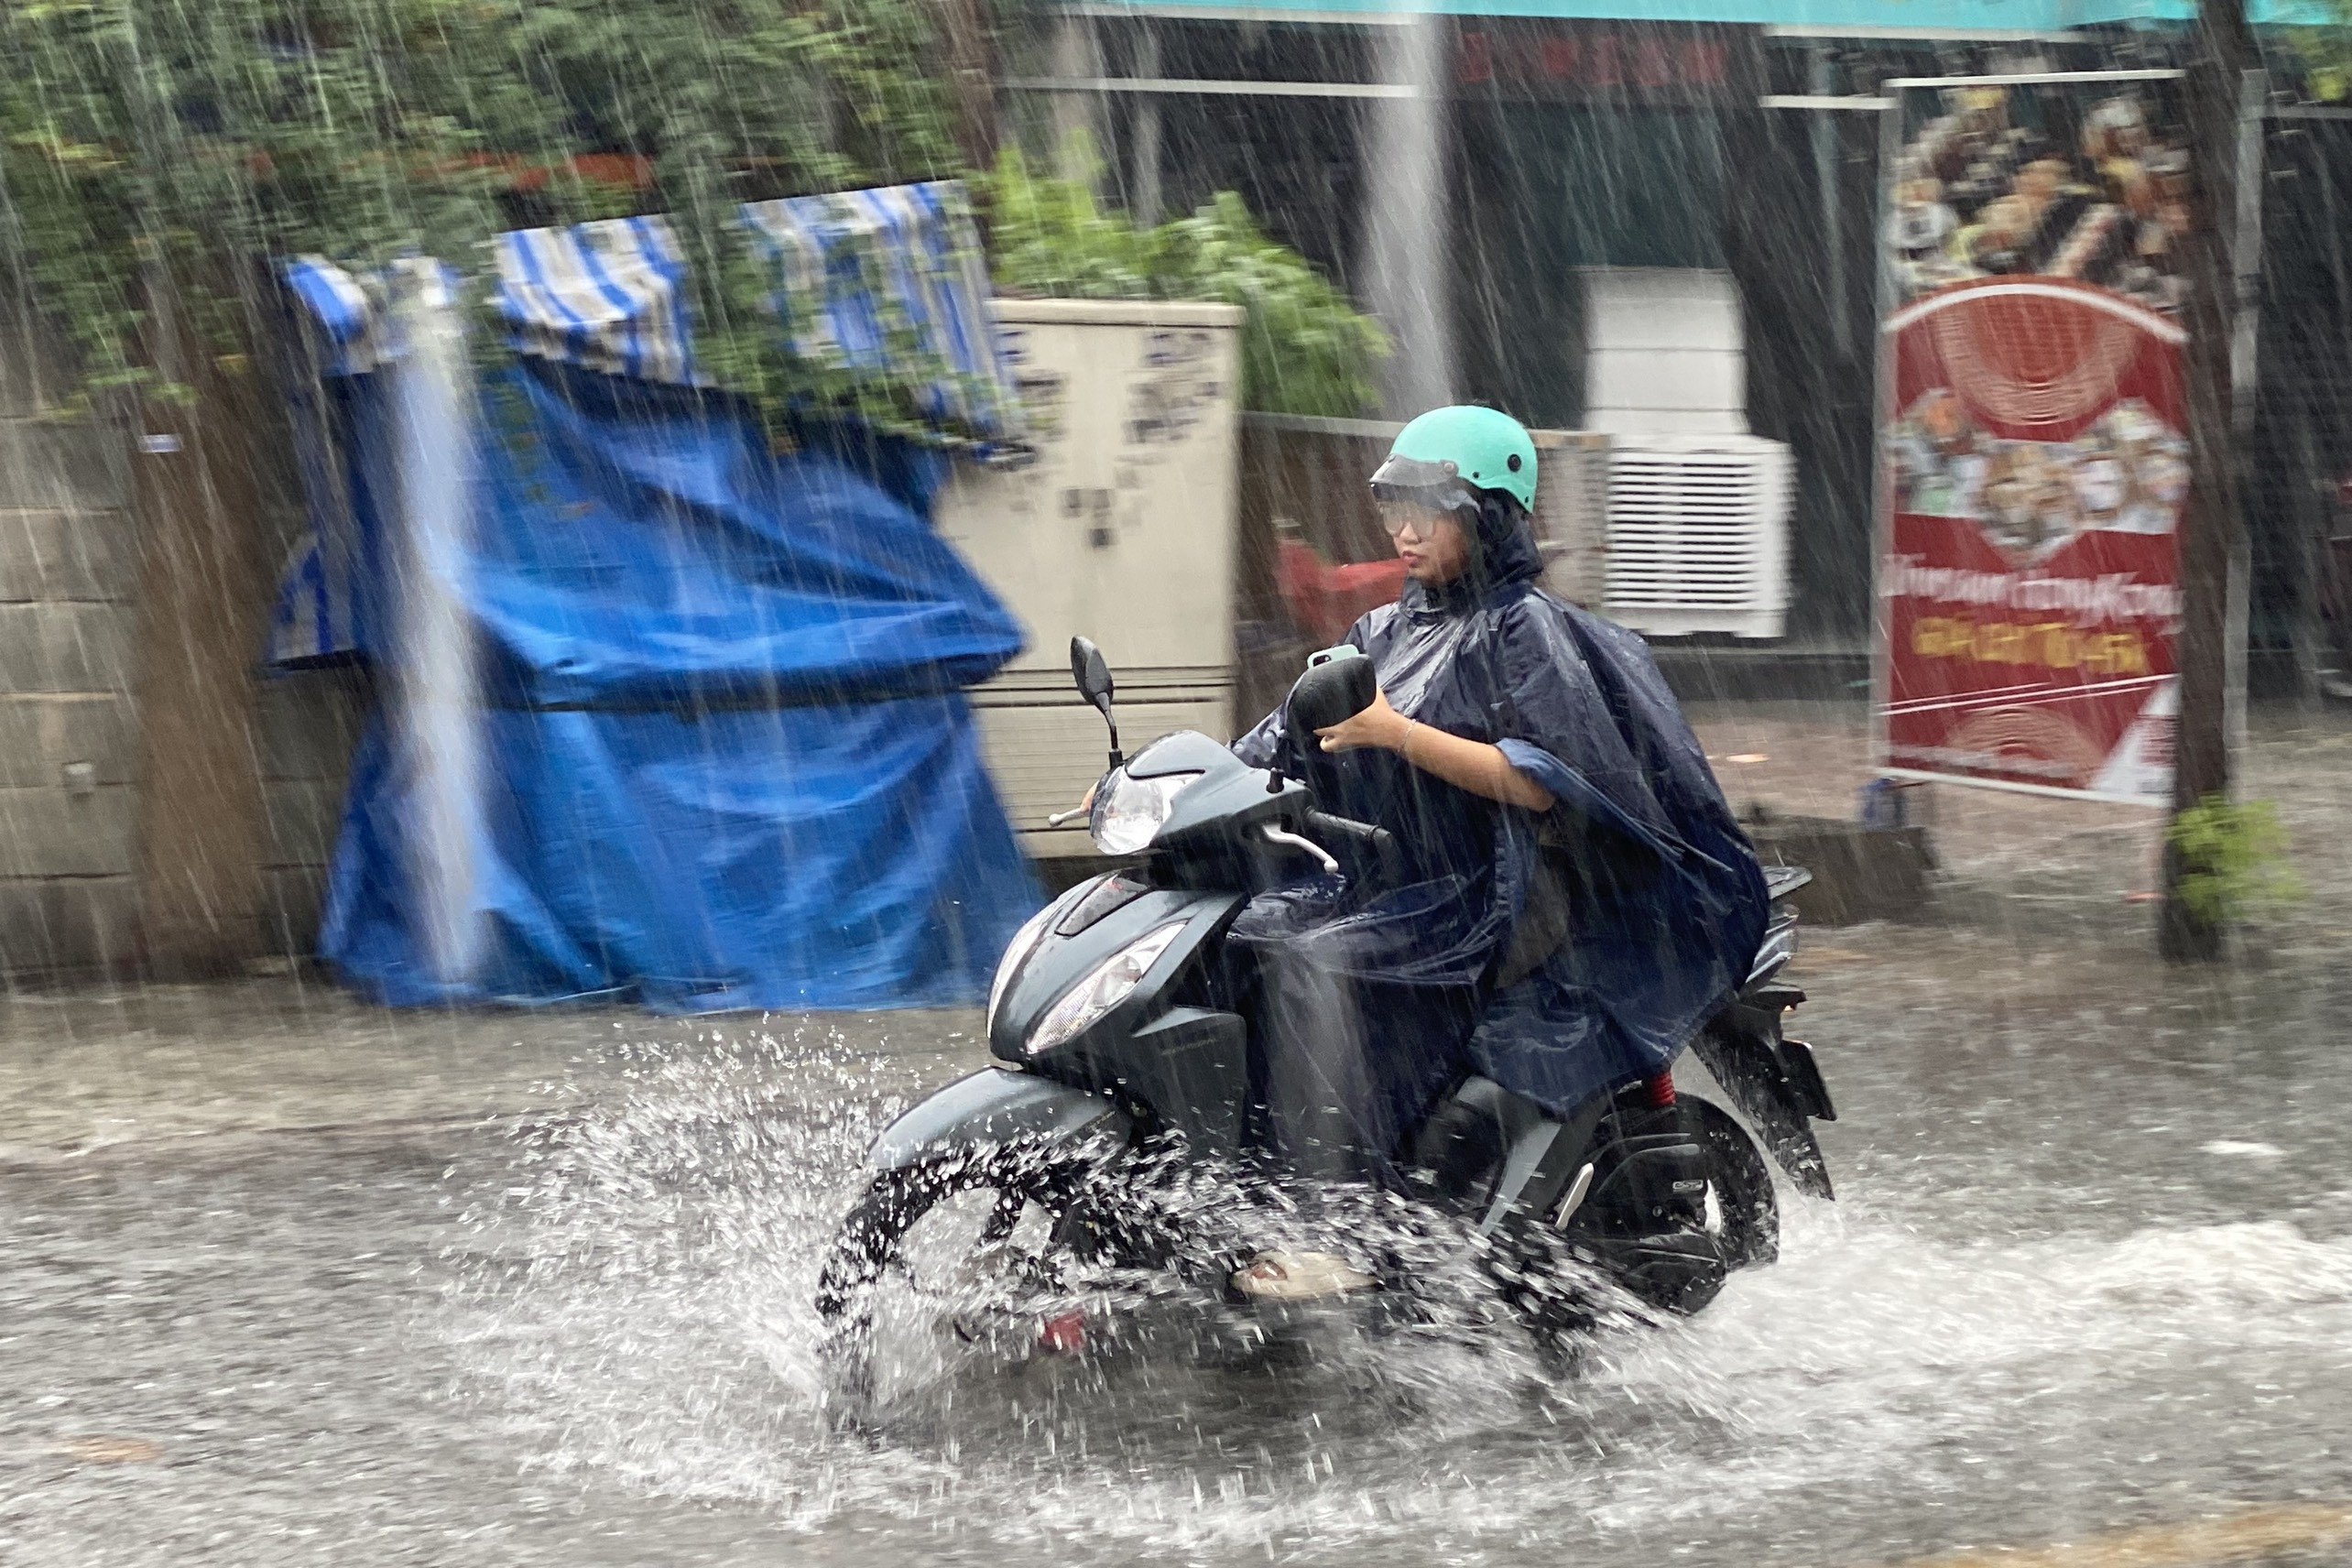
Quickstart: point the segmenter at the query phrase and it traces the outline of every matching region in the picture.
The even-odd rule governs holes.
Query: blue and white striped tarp
[[[923,398],[923,416],[987,440],[1017,441],[1026,431],[1007,363],[989,309],[990,289],[982,250],[963,182],[947,180],[746,204],[741,211],[778,282],[774,301],[791,353],[811,363],[847,371],[891,369],[933,378]]]
[[[357,277],[317,256],[285,263],[284,274],[298,308],[295,322],[296,362],[280,379],[287,390],[293,451],[305,494],[308,524],[281,573],[268,636],[267,659],[273,665],[294,666],[344,659],[366,649],[369,621],[382,574],[369,495],[389,495],[397,482],[387,469],[383,440],[354,441],[354,426],[387,424],[389,395],[375,373],[404,358],[397,313],[388,309],[393,288],[415,288],[430,304],[446,304],[463,281],[452,270],[423,258],[402,259],[382,274]]]
[[[667,219],[651,215],[555,228],[516,231],[495,236],[493,248],[499,281],[491,303],[516,351],[601,372],[677,385],[697,384],[681,254]],[[354,274],[320,256],[309,256],[284,264],[286,280],[309,319],[321,374],[332,376],[369,375],[400,354],[381,276]]]
[[[500,282],[495,307],[509,327],[508,343],[517,351],[610,374],[678,385],[697,384],[684,283],[685,263],[667,218],[655,214],[557,228],[517,231],[497,236],[495,248]]]
[[[789,352],[810,363],[852,374],[883,375],[923,387],[918,413],[954,442],[1018,458],[1026,427],[991,305],[987,272],[965,190],[958,180],[747,204],[739,211],[750,243],[776,278],[772,300]],[[365,652],[377,556],[353,492],[373,493],[383,516],[397,476],[365,469],[352,439],[352,422],[386,418],[387,402],[373,376],[403,355],[384,276],[354,274],[319,256],[303,256],[282,264],[314,372],[330,383],[297,392],[294,410],[311,525],[282,576],[270,641],[270,662],[292,666]],[[499,234],[493,245],[497,280],[490,303],[514,351],[600,373],[674,385],[708,385],[697,369],[684,257],[670,220],[658,214]],[[457,288],[460,279],[443,267],[439,279]],[[434,267],[419,257],[394,268]]]
[[[283,272],[289,288],[305,310],[304,325],[314,346],[318,373],[331,376],[363,375],[375,371],[387,357],[387,325],[381,300],[371,294],[360,278],[320,256],[301,256],[284,264]]]
[[[750,237],[777,280],[772,299],[789,353],[811,364],[848,373],[887,375],[924,386],[917,413],[949,434],[985,443],[1018,443],[1027,430],[992,310],[986,268],[964,185],[951,180],[746,204],[740,211]],[[492,304],[515,351],[607,374],[679,385],[707,385],[696,368],[684,258],[668,218],[653,215],[501,234],[493,245],[499,282]],[[315,330],[322,374],[365,376],[397,356],[379,278],[354,275],[320,256],[288,262],[284,275]]]

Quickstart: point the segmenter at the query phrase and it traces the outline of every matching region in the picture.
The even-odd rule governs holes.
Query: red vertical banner
[[[2159,803],[2168,799],[2177,701],[2173,652],[2180,609],[2176,537],[2189,476],[2177,253],[2187,194],[2173,82],[2150,72],[2102,78],[1895,84],[1901,135],[1889,162],[1884,242],[1890,306],[1880,324],[1877,693],[1881,768],[1888,772]]]

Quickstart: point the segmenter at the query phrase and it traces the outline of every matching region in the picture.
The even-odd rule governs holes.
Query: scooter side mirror
[[[1289,733],[1302,745],[1317,731],[1340,723],[1369,708],[1377,697],[1377,681],[1373,659],[1360,656],[1328,659],[1312,665],[1295,682],[1286,702]]]
[[[1070,645],[1071,665],[1074,683],[1081,695],[1104,716],[1110,736],[1109,765],[1113,769],[1122,765],[1123,758],[1112,708],[1114,681],[1108,663],[1099,648],[1087,637],[1073,637]]]
[[[1114,692],[1114,681],[1106,660],[1099,648],[1089,637],[1073,637],[1070,647],[1071,668],[1075,687],[1090,704],[1107,714]]]

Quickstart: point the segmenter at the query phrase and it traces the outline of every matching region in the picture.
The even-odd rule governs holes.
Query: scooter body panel
[[[899,1171],[937,1160],[1021,1144],[1049,1145],[1072,1139],[1111,1119],[1123,1135],[1128,1120],[1111,1096],[1032,1074],[989,1068],[966,1077],[929,1097],[894,1121],[871,1146],[866,1163],[876,1173]]]
[[[1008,1062],[1052,1073],[1051,1059],[1068,1053],[1097,1058],[1106,1053],[1109,1041],[1135,1035],[1171,1005],[1170,991],[1199,953],[1248,900],[1244,892],[1149,888],[1068,937],[1051,927],[1007,985],[997,1005],[989,1045],[993,1054]],[[1181,926],[1127,997],[1076,1034],[1037,1055],[1027,1049],[1045,1016],[1076,986],[1130,945],[1173,923]],[[1083,899],[1068,900],[1072,909]]]
[[[1248,1125],[1245,1098],[1250,1077],[1247,1023],[1237,1013],[1180,1006],[1170,1009],[1125,1038],[1110,1041],[1080,1060],[1086,1080],[1105,1083],[1150,1111],[1160,1127],[1183,1130],[1196,1153],[1230,1158],[1241,1152]]]

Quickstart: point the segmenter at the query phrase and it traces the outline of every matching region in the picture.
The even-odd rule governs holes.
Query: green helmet
[[[1471,503],[1470,490],[1496,491],[1514,497],[1523,508],[1532,511],[1537,480],[1537,452],[1524,426],[1497,409],[1475,406],[1452,406],[1427,411],[1404,426],[1371,482],[1377,492],[1428,495],[1439,505],[1449,507]]]

